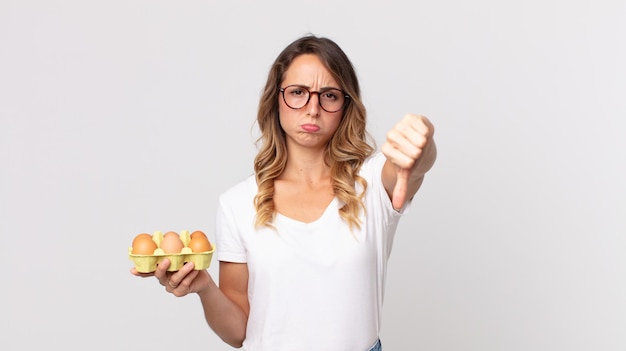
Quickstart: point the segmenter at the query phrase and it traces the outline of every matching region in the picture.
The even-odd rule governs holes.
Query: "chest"
[[[317,186],[305,187],[298,187],[277,182],[274,197],[275,211],[284,216],[300,222],[310,223],[320,218],[333,199],[334,195],[330,184],[325,184]]]
[[[271,230],[261,231],[255,235],[246,238],[247,259],[253,275],[281,281],[309,285],[305,281],[314,276],[323,277],[335,277],[342,279],[362,273],[363,269],[376,262],[377,252],[376,238],[369,236],[366,230],[351,230],[338,214],[340,202],[334,199],[320,218],[310,223],[306,223],[278,214],[275,220],[276,231]]]

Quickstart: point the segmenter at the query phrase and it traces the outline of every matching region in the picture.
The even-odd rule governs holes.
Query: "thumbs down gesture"
[[[387,160],[383,170],[382,179],[386,190],[391,199],[394,209],[399,210],[413,197],[421,185],[425,174],[430,170],[435,161],[437,152],[433,137],[434,128],[429,119],[421,115],[407,114],[386,134],[386,140],[381,149]]]

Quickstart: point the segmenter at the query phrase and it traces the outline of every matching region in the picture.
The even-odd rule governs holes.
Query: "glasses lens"
[[[329,89],[319,93],[320,104],[325,111],[330,112],[335,112],[339,110],[343,107],[345,100],[344,93],[337,89]]]
[[[309,98],[309,91],[305,88],[297,86],[289,86],[285,88],[283,93],[285,102],[288,106],[294,109],[298,109],[303,107],[308,102]]]

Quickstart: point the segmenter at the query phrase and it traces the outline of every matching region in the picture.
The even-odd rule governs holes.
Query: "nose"
[[[307,104],[308,114],[316,117],[320,115],[321,104],[320,101],[319,96],[319,92],[310,92],[309,100]],[[315,98],[316,100],[313,99]]]

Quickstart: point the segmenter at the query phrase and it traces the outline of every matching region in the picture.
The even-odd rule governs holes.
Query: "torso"
[[[378,339],[388,259],[391,250],[395,229],[401,214],[393,209],[380,180],[384,159],[380,154],[364,163],[360,173],[369,184],[364,199],[369,215],[362,217],[363,225],[353,232],[338,213],[343,203],[332,196],[332,188],[329,182],[317,181],[318,186],[296,186],[280,179],[275,186],[278,214],[274,220],[275,228],[257,228],[253,225],[256,211],[252,200],[258,190],[254,174],[220,196],[216,227],[216,260],[246,264],[249,269],[248,292],[250,311],[243,348],[250,351],[267,350],[279,351],[288,350],[366,350]],[[289,178],[302,185],[301,177]]]

